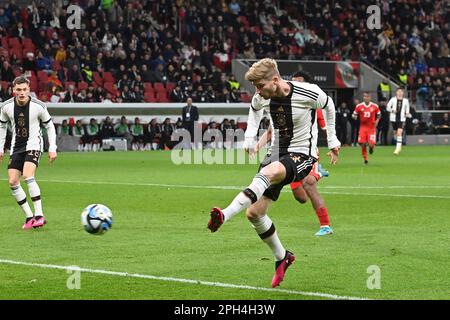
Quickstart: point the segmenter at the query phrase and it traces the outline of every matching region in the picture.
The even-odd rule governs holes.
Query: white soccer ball
[[[109,208],[104,205],[100,204],[91,204],[84,209],[81,215],[81,222],[84,228],[88,233],[95,234],[99,235],[104,233],[109,230],[112,226],[113,220],[112,212]]]

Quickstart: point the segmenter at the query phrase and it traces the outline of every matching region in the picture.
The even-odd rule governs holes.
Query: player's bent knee
[[[11,187],[16,186],[20,184],[20,180],[16,178],[10,178],[8,181],[8,182],[10,186]]]
[[[304,179],[303,184],[304,189],[308,192],[309,191],[314,189],[316,184],[316,181],[314,177],[308,176],[307,179]]]
[[[249,207],[246,211],[246,215],[247,219],[251,221],[252,220],[258,217],[259,215],[256,209],[256,208]]]
[[[307,202],[308,198],[306,197],[300,196],[298,195],[294,195],[295,199],[300,203],[303,204]]]
[[[261,216],[265,214],[265,210],[260,207],[252,205],[246,211],[246,215],[247,219],[251,221],[251,220],[256,219]]]

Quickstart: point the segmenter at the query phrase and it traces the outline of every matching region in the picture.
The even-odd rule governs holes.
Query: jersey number
[[[25,138],[28,137],[28,132],[27,128],[17,128],[16,132],[17,136]]]
[[[371,117],[371,113],[369,112],[364,112],[364,118],[370,118]]]

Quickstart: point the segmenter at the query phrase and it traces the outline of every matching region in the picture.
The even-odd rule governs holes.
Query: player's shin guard
[[[276,261],[282,260],[286,253],[286,251],[282,244],[277,234],[276,229],[271,219],[266,215],[259,217],[250,220],[251,223],[255,229],[255,230],[262,240],[269,246],[273,253]]]
[[[26,198],[26,194],[20,184],[19,185],[11,187],[12,194],[16,200],[20,207],[21,207],[27,218],[31,218],[33,217],[33,213],[28,203]]]
[[[34,177],[31,177],[24,180],[27,182],[29,194],[33,202],[36,216],[43,216],[42,206],[41,199],[41,194],[40,189]]]
[[[328,212],[326,207],[322,207],[316,210],[316,214],[320,222],[320,226],[323,227],[328,227],[330,224],[329,219]]]
[[[260,199],[266,189],[270,186],[270,182],[268,178],[259,172],[254,178],[251,184],[242,192],[238,194],[229,206],[222,211],[223,212],[225,221],[229,220],[235,215],[248,207],[259,199]]]
[[[402,136],[400,135],[401,136],[397,136],[396,139],[396,151],[401,151],[402,145]]]

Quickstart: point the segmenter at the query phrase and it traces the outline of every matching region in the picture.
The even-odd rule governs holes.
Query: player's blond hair
[[[246,73],[245,75],[245,79],[251,82],[262,80],[267,80],[271,79],[275,75],[279,75],[277,63],[274,59],[268,58],[264,58],[254,63]]]

